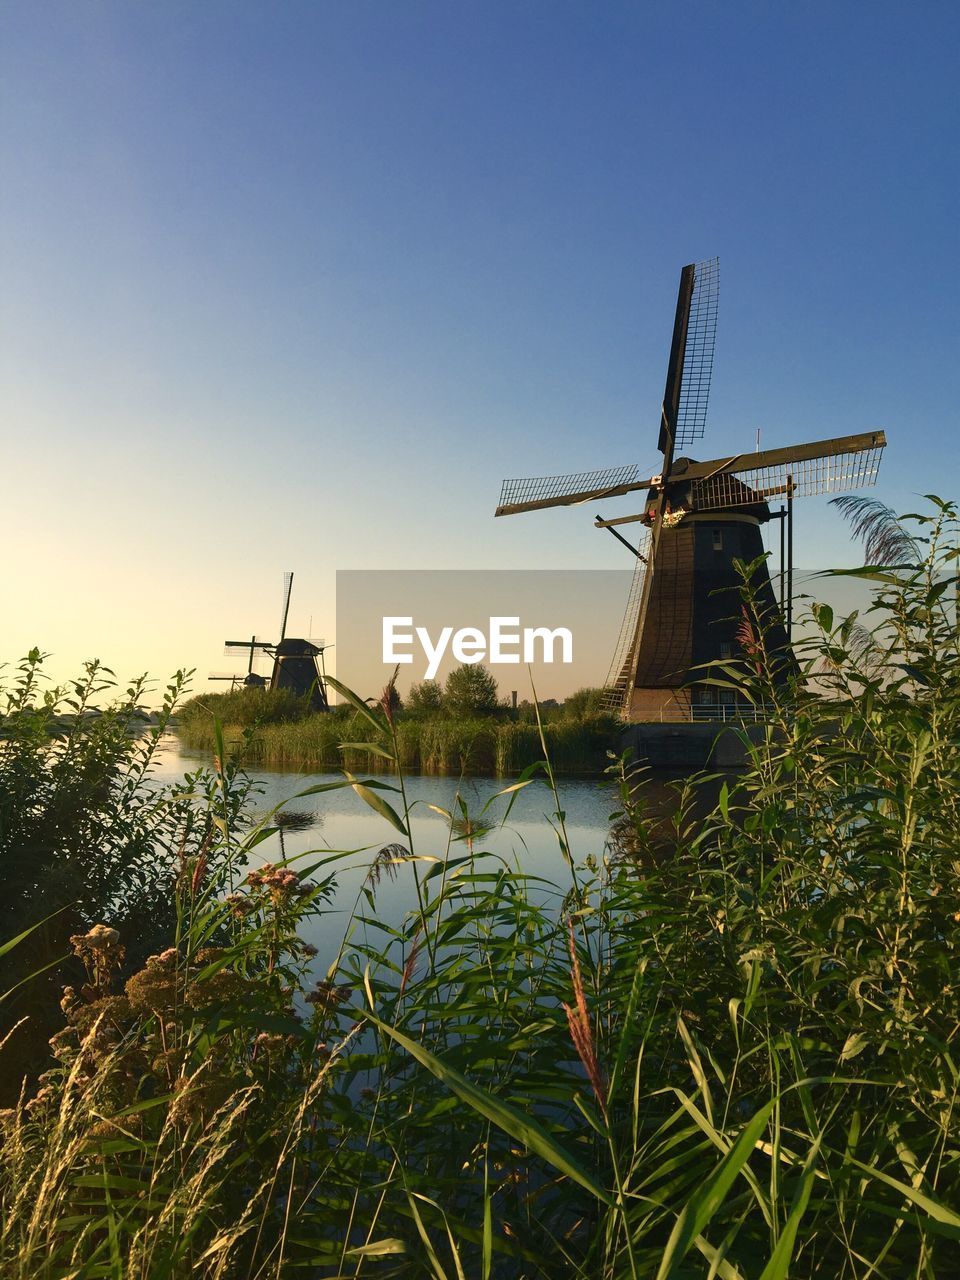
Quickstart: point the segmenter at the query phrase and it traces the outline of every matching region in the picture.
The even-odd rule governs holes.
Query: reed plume
[[[595,1042],[586,1003],[585,993],[579,961],[577,954],[572,921],[568,920],[568,932],[571,961],[571,976],[575,1000],[574,1006],[562,1003],[568,1021],[572,1042],[590,1081],[605,1121],[609,1122],[607,1107],[607,1086],[597,1058]]]

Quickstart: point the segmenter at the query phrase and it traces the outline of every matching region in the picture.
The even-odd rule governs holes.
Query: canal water
[[[337,885],[328,909],[301,935],[319,950],[313,970],[323,972],[336,956],[374,858],[387,844],[407,844],[403,836],[349,787],[303,795],[315,786],[343,781],[343,774],[260,768],[246,770],[255,787],[254,810],[262,816],[284,801],[282,829],[255,848],[250,866],[286,858],[298,872],[314,867],[313,879],[334,871]],[[460,798],[472,820],[482,822],[486,830],[474,840],[474,849],[527,875],[530,895],[542,903],[559,902],[572,884],[556,831],[555,800],[544,780],[537,780],[515,793],[500,795],[513,780],[473,776],[458,778],[413,775],[403,780],[411,811],[412,853],[426,861],[419,865],[422,874],[449,854],[452,859],[467,853],[464,842],[451,837],[451,824],[436,808],[461,817]],[[582,864],[590,854],[599,861],[609,834],[609,817],[619,804],[615,788],[605,781],[562,778],[557,781],[573,863]],[[371,943],[384,941],[379,925],[396,928],[417,903],[411,868],[402,865],[396,878],[380,876],[373,915],[365,899],[361,899],[359,913],[367,922],[354,928],[354,942],[366,932]],[[170,782],[211,763],[208,756],[184,749],[174,734],[165,735],[160,745],[153,775],[158,782]],[[377,792],[397,810],[403,809],[401,797],[392,791]],[[396,776],[365,774],[368,778],[397,787]]]

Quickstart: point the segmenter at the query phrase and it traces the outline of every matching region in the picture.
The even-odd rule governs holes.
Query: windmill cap
[[[280,657],[295,656],[317,656],[322,652],[324,647],[304,638],[291,638],[287,637],[276,647],[276,655]]]

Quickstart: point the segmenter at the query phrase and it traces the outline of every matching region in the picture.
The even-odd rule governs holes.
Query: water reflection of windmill
[[[663,461],[660,473],[644,480],[637,464],[571,475],[504,481],[497,516],[609,498],[648,490],[641,513],[608,520],[597,517],[595,526],[610,530],[637,558],[637,569],[608,683],[611,705],[631,721],[727,718],[724,703],[734,695],[702,682],[703,665],[735,656],[742,643],[742,625],[731,605],[740,580],[734,561],[752,562],[764,554],[760,525],[772,518],[781,518],[781,598],[779,611],[765,563],[754,579],[758,602],[772,622],[769,643],[787,652],[791,619],[793,498],[874,484],[886,437],[879,431],[700,462],[673,453],[703,436],[712,371],[718,299],[718,264],[716,259],[682,268],[658,439]],[[640,522],[645,530],[636,548],[614,527]],[[767,502],[780,497],[786,505],[774,514]]]
[[[328,707],[325,679],[324,656],[325,649],[331,647],[322,640],[287,637],[287,627],[294,572],[284,574],[284,588],[279,638],[278,642],[266,641],[254,635],[248,640],[225,640],[225,651],[231,653],[245,649],[249,655],[246,676],[213,675],[209,679],[218,680],[230,679],[249,687],[268,687],[272,690],[288,690],[301,697],[309,696],[312,710],[325,711]],[[274,660],[269,681],[254,670],[256,658],[261,652]]]

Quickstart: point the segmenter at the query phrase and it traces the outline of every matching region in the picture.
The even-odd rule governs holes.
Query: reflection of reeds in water
[[[475,841],[484,837],[492,830],[494,824],[473,818],[468,813],[461,816],[456,815],[451,818],[451,832],[453,839],[465,842],[468,848],[472,849]]]
[[[271,823],[277,827],[282,859],[287,858],[287,852],[285,842],[285,835],[294,832],[304,832],[323,823],[323,815],[317,811],[305,810],[296,810],[284,808],[272,815]]]
[[[284,860],[287,856],[285,837],[286,833],[307,831],[323,822],[323,815],[317,811],[303,810],[293,810],[284,808],[272,815],[271,822],[278,829],[277,834],[279,838],[281,856]],[[268,816],[261,813],[260,818]]]
[[[323,816],[317,811],[303,811],[283,809],[274,818],[275,825],[286,831],[303,831],[322,824]]]

